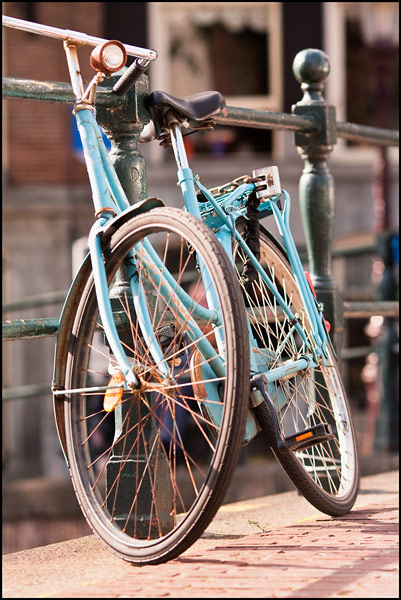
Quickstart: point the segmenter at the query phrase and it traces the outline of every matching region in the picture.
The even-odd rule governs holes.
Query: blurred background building
[[[234,2],[3,2],[3,14],[60,28],[81,31],[91,35],[156,49],[160,55],[149,71],[150,90],[160,89],[179,96],[216,88],[226,96],[228,105],[288,112],[303,96],[291,68],[296,53],[305,48],[320,48],[329,55],[331,70],[323,95],[337,110],[337,120],[398,130],[398,2]],[[27,309],[10,310],[24,298],[67,289],[82,252],[81,239],[88,233],[93,218],[89,187],[71,115],[71,105],[25,100],[4,100],[3,104],[2,157],[3,193],[3,290],[4,318],[55,317],[61,313],[60,302]],[[339,139],[328,163],[335,180],[336,218],[334,241],[334,274],[345,300],[374,300],[386,294],[398,299],[398,148],[384,150]],[[67,476],[55,429],[50,388],[53,364],[54,338],[3,343],[3,476],[9,482],[30,478],[58,478]],[[278,164],[284,186],[293,197],[292,222],[297,244],[305,246],[297,198],[297,186],[303,167],[289,132],[218,126],[213,132],[192,135],[186,140],[194,171],[211,187],[263,166]],[[369,455],[376,450],[388,452],[398,449],[398,430],[388,434],[391,423],[398,423],[394,398],[378,441],[376,436],[377,360],[366,370],[366,347],[382,335],[384,320],[378,316],[373,321],[354,319],[346,321],[342,367],[352,409],[357,421],[362,454]],[[69,81],[63,46],[53,39],[4,28],[2,43],[3,76],[53,81]],[[155,143],[139,147],[147,161],[148,193],[162,198],[167,205],[180,206],[172,155]],[[83,77],[90,80],[89,49],[79,50]],[[391,322],[395,348],[398,342],[395,322]],[[385,277],[392,280],[383,291]],[[396,351],[389,359],[398,363]],[[377,239],[383,244],[378,255]]]

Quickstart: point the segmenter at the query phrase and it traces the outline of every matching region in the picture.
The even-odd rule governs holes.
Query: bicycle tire
[[[274,420],[265,400],[252,410],[272,451],[299,492],[320,511],[333,516],[338,516],[349,512],[356,500],[359,484],[359,474],[356,439],[348,402],[333,353],[329,350],[328,365],[306,370],[303,374],[268,384],[268,393],[274,408],[282,439],[292,439],[295,434],[325,422],[332,428],[334,436],[308,448],[295,450],[284,447],[279,449]],[[251,282],[243,277],[244,253],[237,245],[235,252],[236,271],[257,343],[254,351],[259,358],[259,371],[266,371],[287,361],[300,356],[309,349],[293,331],[287,317],[279,311],[277,302],[258,274],[254,273]],[[274,239],[262,228],[260,234],[260,262],[283,295],[287,304],[298,317],[309,341],[311,329],[296,282],[285,254]]]
[[[102,396],[73,391],[66,394],[65,413],[67,453],[73,485],[84,515],[96,535],[119,557],[137,565],[162,563],[176,557],[198,539],[212,519],[223,501],[237,462],[244,430],[249,397],[249,345],[242,297],[229,259],[211,231],[199,220],[180,209],[158,208],[131,218],[113,233],[103,249],[105,266],[116,315],[124,311],[130,318],[128,330],[119,329],[119,334],[141,384],[140,391],[126,393],[109,413],[101,406]],[[151,315],[154,336],[159,340],[165,360],[174,365],[174,382],[166,382],[160,366],[150,355],[124,282],[115,290],[115,276],[132,248],[145,238],[156,243],[155,249],[181,285],[188,272],[196,276],[187,292],[194,300],[201,295],[200,273],[196,270],[195,254],[203,261],[218,299],[221,324],[217,326],[225,342],[226,380],[219,380],[208,364],[200,362],[199,339],[189,339],[182,322],[174,319],[175,303],[166,304],[148,269],[137,256],[137,268],[149,308],[153,304]],[[99,338],[98,310],[92,274],[87,281],[75,316],[65,382],[66,390],[102,386],[109,376],[113,359]],[[199,320],[203,337],[216,342],[216,327]],[[212,416],[213,405],[222,415]],[[125,490],[124,481],[131,481]]]

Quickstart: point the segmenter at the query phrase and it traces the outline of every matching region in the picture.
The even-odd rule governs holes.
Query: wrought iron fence
[[[399,135],[397,131],[336,121],[335,108],[327,103],[323,96],[323,87],[329,71],[328,57],[322,51],[309,49],[301,52],[295,57],[293,69],[303,92],[303,98],[293,106],[291,114],[227,106],[227,116],[217,118],[217,123],[238,127],[285,130],[294,132],[294,142],[305,165],[299,184],[299,199],[305,217],[304,226],[309,266],[319,300],[323,302],[327,316],[332,325],[333,341],[340,348],[344,319],[363,318],[378,315],[393,319],[399,316],[399,305],[395,299],[363,302],[343,302],[337,286],[331,274],[332,250],[332,225],[330,221],[334,202],[333,179],[329,171],[327,161],[338,137],[379,146],[399,146]],[[117,97],[109,88],[100,89],[96,99],[98,120],[107,132],[112,144],[119,149],[119,162],[115,166],[120,179],[129,199],[133,204],[138,196],[138,186],[134,189],[131,182],[132,159],[126,145],[126,130],[127,120],[131,119],[133,123],[131,130],[132,138],[137,138],[147,118],[144,99],[148,92],[147,78],[143,77],[125,97]],[[73,103],[74,99],[70,84],[5,77],[3,81],[3,97],[67,103]],[[58,318],[39,319],[15,319],[3,321],[3,340],[14,340],[58,335]],[[3,306],[3,310],[10,311],[61,301],[65,292],[57,292],[50,296],[26,299]],[[22,386],[5,391],[4,398],[19,398],[38,394],[43,386]],[[139,179],[140,196],[146,196],[146,180],[143,170]],[[113,85],[112,78],[108,82],[108,87]],[[141,162],[135,167],[141,169]]]

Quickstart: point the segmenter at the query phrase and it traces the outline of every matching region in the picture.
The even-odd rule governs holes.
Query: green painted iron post
[[[113,448],[113,453],[106,466],[106,485],[108,492],[108,504],[115,523],[135,537],[144,538],[158,534],[150,519],[154,511],[154,495],[157,494],[160,522],[163,532],[167,533],[172,527],[171,517],[172,497],[167,464],[161,455],[153,466],[148,463],[145,446],[137,447],[134,433],[123,436],[123,442],[115,441]],[[111,108],[105,105],[97,106],[97,119],[111,142],[110,157],[130,205],[147,198],[147,185],[145,161],[138,149],[138,137],[149,118],[145,105],[145,98],[149,92],[148,77],[143,74],[125,96],[125,102],[116,108]],[[113,310],[117,311],[127,300],[132,302],[131,288],[122,268],[117,274],[111,292]],[[127,428],[135,431],[135,424],[139,418],[138,412],[126,401],[115,408],[116,431],[126,423]],[[149,448],[155,435],[152,425],[153,420],[149,419],[143,433]],[[143,478],[136,500],[135,511],[132,503],[132,481]],[[119,486],[118,498],[114,498],[115,477],[123,469],[123,484]],[[115,75],[105,81],[103,85],[110,89],[120,77]],[[152,489],[152,480],[164,482],[163,488],[159,485],[156,490]],[[127,347],[132,346],[132,334],[129,329],[126,340]],[[141,408],[143,418],[145,409],[143,404]],[[136,519],[128,516],[136,514]],[[124,341],[124,332],[120,336]]]
[[[149,120],[149,116],[145,106],[145,99],[149,92],[148,76],[142,75],[124,97],[124,102],[116,107],[109,107],[103,104],[96,106],[96,112],[97,120],[104,130],[111,143],[110,157],[129,202],[133,204],[147,197],[147,186],[145,161],[138,149],[138,138],[144,126]],[[112,88],[121,75],[121,72],[105,80],[100,88]]]
[[[322,94],[324,85],[330,70],[329,59],[325,53],[316,49],[307,49],[298,53],[293,62],[293,71],[296,78],[301,84],[303,98],[292,107],[292,113],[304,117],[309,117],[318,127],[317,133],[295,133],[294,142],[301,157],[304,161],[304,167],[299,184],[299,200],[305,235],[310,273],[319,301],[323,304],[325,317],[331,324],[331,337],[338,354],[341,348],[344,325],[342,299],[337,285],[332,276],[331,267],[332,254],[331,249],[334,223],[335,207],[334,180],[328,169],[327,160],[337,140],[335,107],[328,105]]]
[[[399,422],[398,365],[398,353],[399,338],[396,318],[392,316],[385,316],[377,344],[376,350],[378,354],[378,388],[380,399],[380,409],[376,424],[376,431],[374,449],[379,452],[399,452]],[[381,301],[390,301],[396,299],[398,286],[396,278],[396,273],[398,257],[398,236],[387,231],[378,236],[378,253],[382,260],[384,268],[381,282],[378,290]]]

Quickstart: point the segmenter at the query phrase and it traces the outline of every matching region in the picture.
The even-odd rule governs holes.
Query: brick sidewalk
[[[153,598],[157,597],[224,598],[322,598],[327,597],[372,598],[398,598],[398,553],[395,546],[398,535],[397,511],[392,502],[372,506],[338,519],[321,518],[281,529],[242,538],[234,543],[216,547],[199,554],[188,551],[179,558],[167,564],[137,568],[131,567],[120,577],[105,576],[104,580],[78,587],[64,589],[57,597],[110,597]]]
[[[135,567],[113,556],[92,536],[61,545],[55,545],[11,555],[8,576],[8,585],[3,586],[3,597],[18,597],[17,593],[6,595],[11,581],[18,572],[33,583],[50,569],[55,573],[41,589],[35,588],[33,595],[21,597],[94,598],[104,597],[157,598],[211,598],[339,598],[398,598],[398,494],[373,488],[376,496],[361,497],[354,510],[341,518],[330,518],[320,514],[282,526],[274,526],[262,533],[221,540],[201,540],[177,559],[165,564],[154,566]],[[17,564],[17,554],[21,555],[28,570]],[[57,561],[52,558],[58,553],[53,550],[58,546],[63,549]]]

